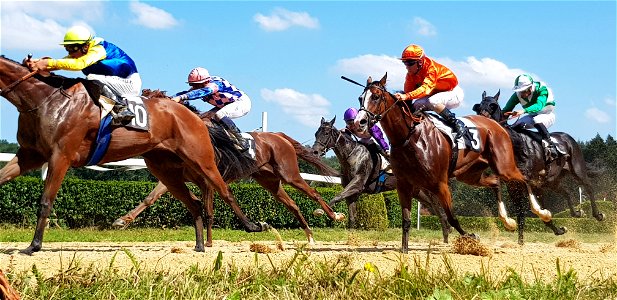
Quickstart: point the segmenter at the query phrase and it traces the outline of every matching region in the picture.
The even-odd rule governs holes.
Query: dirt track
[[[512,269],[529,281],[535,280],[537,276],[545,280],[552,280],[556,273],[556,262],[558,258],[564,272],[571,267],[576,270],[580,279],[617,277],[617,251],[615,243],[588,244],[572,241],[571,245],[559,246],[555,244],[529,243],[522,247],[510,242],[497,241],[485,244],[493,254],[485,257],[453,254],[451,244],[410,243],[410,254],[404,255],[399,252],[400,242],[352,245],[337,243],[318,242],[305,251],[313,261],[333,261],[341,255],[353,256],[354,268],[363,268],[365,264],[370,262],[378,268],[382,274],[392,274],[399,266],[401,261],[406,261],[412,267],[415,261],[421,261],[421,266],[435,272],[444,269],[444,252],[452,260],[452,265],[460,273],[470,272],[481,273],[483,266],[497,279],[502,278],[508,269]],[[250,250],[252,242],[234,243],[215,239],[213,248],[207,248],[205,253],[193,252],[194,242],[110,243],[45,243],[42,251],[30,256],[18,254],[18,250],[26,248],[29,243],[0,243],[0,265],[3,270],[22,271],[30,271],[34,263],[43,274],[50,276],[57,273],[62,269],[66,270],[74,258],[83,268],[94,264],[99,270],[109,267],[112,257],[116,255],[114,267],[120,270],[130,270],[133,264],[123,249],[130,251],[139,263],[142,269],[167,270],[171,272],[182,272],[192,265],[197,264],[201,267],[211,268],[219,252],[222,251],[224,265],[232,264],[241,268],[251,267],[255,265],[255,253]],[[276,251],[276,243],[272,241],[265,241],[258,244],[274,251],[268,254],[258,253],[260,266],[270,269],[270,263],[266,255],[270,255],[275,265],[289,261],[295,255],[298,245],[291,242],[284,242],[285,251]],[[426,257],[430,258],[430,264],[426,266]]]

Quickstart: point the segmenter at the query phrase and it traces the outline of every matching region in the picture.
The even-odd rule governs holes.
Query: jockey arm
[[[378,125],[377,126],[376,124],[371,127],[371,134],[375,140],[379,143],[380,147],[385,151],[387,151],[389,150],[389,146],[385,140],[383,134],[382,130],[380,129]]]
[[[202,98],[217,92],[219,90],[217,84],[211,83],[202,88],[195,89],[178,93],[171,99],[175,101],[179,102],[187,100],[201,99]]]
[[[32,70],[44,70],[51,71],[58,70],[79,71],[104,59],[107,57],[105,49],[100,45],[92,45],[86,54],[78,58],[74,58],[67,56],[61,59],[55,59],[45,58],[37,60],[33,60],[29,67]]]

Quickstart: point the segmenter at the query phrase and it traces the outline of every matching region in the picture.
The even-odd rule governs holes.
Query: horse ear
[[[321,124],[324,124],[326,121],[324,117],[322,117],[321,120]]]
[[[482,95],[482,99],[485,99],[486,97],[486,91],[483,91]]]
[[[387,76],[387,71],[380,81],[380,84],[383,86],[387,85],[386,84]]]
[[[500,93],[500,88],[497,93],[496,93],[494,97],[496,99],[494,100],[498,100]]]
[[[373,81],[371,76],[369,76],[367,80],[367,87],[371,82],[372,84],[372,80]]]
[[[336,117],[335,115],[334,118],[330,121],[330,125],[333,125],[335,123]]]

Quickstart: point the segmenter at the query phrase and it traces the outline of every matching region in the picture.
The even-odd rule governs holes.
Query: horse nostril
[[[315,150],[313,152],[314,155],[318,156],[319,155],[319,151]]]
[[[367,124],[367,120],[365,119],[361,119],[363,120],[360,120],[359,124],[362,125],[366,125]]]

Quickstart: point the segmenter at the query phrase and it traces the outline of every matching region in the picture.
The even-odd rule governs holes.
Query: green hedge
[[[95,181],[75,179],[66,179],[63,183],[54,205],[52,218],[57,219],[59,224],[70,228],[91,227],[109,227],[112,222],[133,208],[146,197],[156,184],[149,182],[117,181]],[[0,223],[27,226],[35,224],[39,201],[43,190],[43,184],[40,179],[31,177],[21,177],[0,186]],[[298,228],[299,224],[295,217],[258,184],[230,184],[232,191],[244,213],[253,221],[264,221],[278,228]],[[396,191],[391,191],[376,195],[363,196],[359,202],[359,222],[362,228],[379,229],[388,227],[401,228],[401,210]],[[168,193],[141,214],[132,225],[142,227],[175,227],[192,225],[192,218],[181,202],[174,199]],[[615,208],[611,202],[599,201],[598,205],[607,220],[599,222],[592,218],[588,204],[584,203],[582,208],[588,217],[579,219],[568,218],[569,212],[555,214],[557,225],[568,227],[570,231],[591,232],[611,232],[615,230]],[[296,203],[311,227],[345,227],[347,222],[334,222],[326,217],[314,217],[312,213],[319,205],[302,193],[286,185],[285,190]],[[215,201],[215,227],[243,229],[239,222],[227,204],[216,196]],[[503,229],[501,222],[495,218],[465,217],[458,217],[464,228],[487,230],[494,224]],[[315,188],[327,202],[342,190],[340,186]],[[440,221],[435,216],[422,216],[421,227],[440,231]],[[548,231],[538,218],[527,218],[526,227],[529,231]],[[343,200],[333,209],[337,212],[348,214],[346,205]],[[414,200],[412,210],[412,226],[416,226],[417,204]],[[199,196],[199,191],[194,185],[189,185],[190,190]]]

